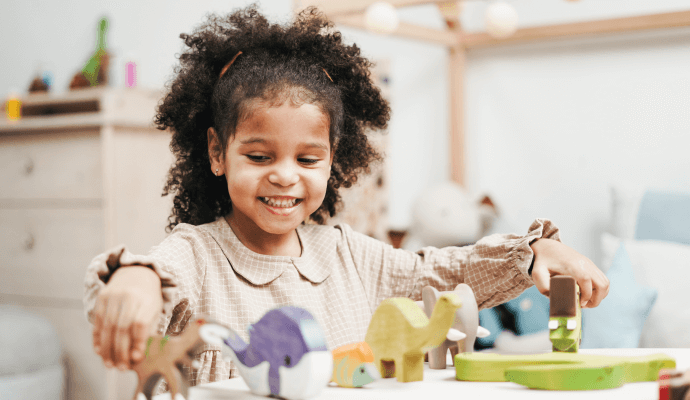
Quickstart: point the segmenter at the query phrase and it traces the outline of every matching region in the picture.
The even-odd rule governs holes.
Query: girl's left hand
[[[546,238],[542,238],[530,244],[535,256],[532,272],[532,278],[539,291],[547,297],[549,293],[551,276],[558,275],[570,275],[575,279],[580,288],[580,300],[582,308],[592,308],[598,306],[607,295],[609,291],[609,280],[599,268],[589,259],[559,241]]]

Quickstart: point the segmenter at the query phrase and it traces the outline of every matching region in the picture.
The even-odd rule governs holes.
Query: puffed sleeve
[[[421,300],[421,289],[429,284],[440,291],[451,291],[458,283],[466,283],[472,288],[480,309],[489,308],[513,299],[534,284],[528,272],[533,256],[530,244],[537,239],[544,238],[560,240],[558,228],[548,219],[537,219],[530,225],[525,236],[513,234],[496,234],[485,237],[473,245],[461,247],[450,247],[442,248],[426,247],[415,253],[401,249],[396,249],[389,245],[354,231],[347,224],[339,226],[348,245],[355,266],[361,278],[372,309],[385,299],[391,297],[409,297],[415,300]]]
[[[201,234],[191,225],[179,224],[161,244],[152,248],[148,255],[133,255],[122,245],[95,257],[87,268],[85,279],[84,308],[88,320],[93,323],[93,313],[98,295],[117,268],[137,265],[151,268],[161,279],[163,305],[158,328],[159,333],[175,334],[181,332],[186,322],[191,316],[200,295],[203,283],[207,252]]]

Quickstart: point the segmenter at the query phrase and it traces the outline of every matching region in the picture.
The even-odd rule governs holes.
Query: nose
[[[294,163],[285,161],[287,162],[276,163],[270,173],[269,172],[268,180],[273,184],[286,187],[291,186],[295,184],[300,180],[299,175],[297,167]]]

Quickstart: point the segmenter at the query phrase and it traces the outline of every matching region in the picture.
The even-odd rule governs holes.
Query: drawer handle
[[[33,249],[35,245],[35,238],[32,234],[28,234],[28,236],[24,242],[24,246],[27,251],[29,251]]]
[[[32,159],[30,157],[26,162],[24,167],[25,169],[25,173],[28,175],[32,173],[34,169],[34,163]]]

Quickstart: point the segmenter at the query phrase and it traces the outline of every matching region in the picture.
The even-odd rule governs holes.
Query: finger
[[[114,332],[120,308],[119,301],[112,298],[108,300],[104,316],[100,339],[101,357],[103,358],[105,365],[109,368],[113,366],[113,349]]]
[[[93,316],[93,329],[92,331],[94,351],[98,354],[100,353],[100,336],[103,323],[103,314],[105,305],[105,301],[103,300],[103,296],[98,296],[94,307]]]
[[[586,277],[578,279],[577,282],[580,288],[580,303],[581,307],[586,307],[592,296],[592,282],[591,278],[586,276]]]
[[[146,315],[146,311],[142,308],[139,313],[135,317],[132,328],[132,352],[131,356],[134,363],[139,362],[144,359],[148,339],[152,333],[152,324],[148,321],[150,317]]]
[[[131,341],[130,337],[132,320],[135,312],[126,300],[122,305],[116,325],[114,342],[114,361],[116,366],[122,371],[130,367],[130,347]]]
[[[547,268],[535,265],[532,272],[532,278],[538,290],[544,295],[548,297],[550,292],[550,279],[551,275]]]
[[[607,296],[609,288],[608,277],[607,279],[604,275],[597,274],[592,278],[593,286],[592,291],[592,296],[587,306],[589,308],[597,307],[606,296]]]

